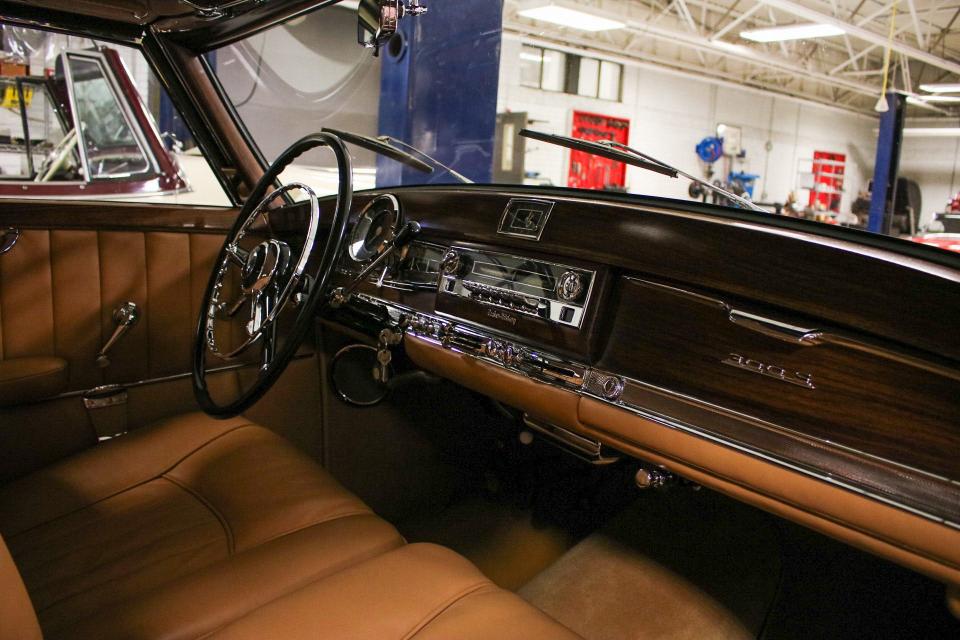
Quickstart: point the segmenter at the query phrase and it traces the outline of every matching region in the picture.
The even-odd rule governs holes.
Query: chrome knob
[[[572,271],[567,271],[562,274],[558,280],[556,288],[556,294],[561,300],[568,301],[576,300],[583,293],[584,287],[583,278],[579,273]]]
[[[445,275],[456,276],[460,275],[463,268],[463,262],[458,251],[450,249],[443,257],[440,264],[441,270]]]
[[[601,379],[600,384],[602,395],[608,400],[614,401],[619,399],[623,391],[623,383],[620,378],[613,376],[606,376]]]

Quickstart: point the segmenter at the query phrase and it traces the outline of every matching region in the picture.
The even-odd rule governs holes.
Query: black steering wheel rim
[[[352,202],[352,167],[350,155],[344,143],[336,136],[327,132],[318,132],[301,138],[281,153],[262,176],[246,201],[223,243],[206,287],[195,332],[192,359],[192,379],[195,398],[203,411],[214,417],[226,418],[238,415],[253,405],[269,390],[286,368],[312,326],[319,304],[328,298],[332,276],[342,248]],[[260,371],[255,383],[234,400],[224,405],[217,404],[211,397],[206,379],[207,325],[215,288],[220,280],[218,272],[229,247],[250,215],[258,206],[284,169],[303,153],[320,146],[328,146],[335,155],[338,167],[338,191],[329,233],[318,266],[311,275],[311,284],[305,298],[299,304],[296,318],[281,349],[274,354],[268,366]],[[303,249],[314,252],[319,244],[319,238],[313,247]]]

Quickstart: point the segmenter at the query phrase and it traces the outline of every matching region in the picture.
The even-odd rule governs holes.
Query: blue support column
[[[502,26],[502,1],[438,0],[427,3],[429,10],[424,16],[402,19],[398,38],[380,51],[383,56],[379,116],[379,133],[396,137],[423,150],[476,182],[491,182],[498,91]],[[438,170],[431,174],[424,174],[381,157],[378,161],[377,184],[388,185],[458,182],[445,172]]]
[[[876,157],[867,230],[876,233],[890,234],[896,190],[906,101],[903,95],[891,91],[886,96],[889,109],[880,116]]]

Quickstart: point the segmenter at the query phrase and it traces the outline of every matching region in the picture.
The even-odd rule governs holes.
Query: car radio
[[[595,273],[589,270],[528,258],[493,252],[457,247],[453,247],[444,255],[441,265],[440,294],[448,294],[519,314],[577,328],[581,326],[593,286]]]

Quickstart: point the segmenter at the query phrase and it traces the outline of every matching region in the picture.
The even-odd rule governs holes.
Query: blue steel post
[[[905,108],[905,97],[899,93],[889,92],[887,98],[889,109],[880,116],[875,165],[867,230],[876,233],[890,234],[893,212],[892,208],[895,200]],[[892,203],[888,209],[887,202]]]
[[[417,147],[476,182],[491,182],[496,121],[496,106],[499,77],[503,6],[501,1],[439,0],[425,3],[429,10],[424,16],[405,18],[400,25],[400,40],[381,48],[382,64],[379,115],[379,133],[396,137]],[[458,182],[441,169],[427,174],[378,157],[377,184],[382,185]]]

